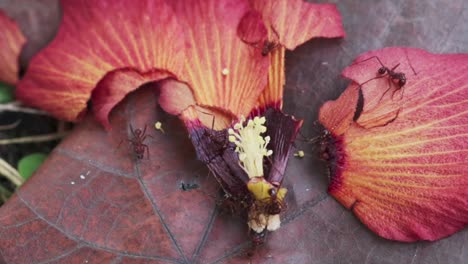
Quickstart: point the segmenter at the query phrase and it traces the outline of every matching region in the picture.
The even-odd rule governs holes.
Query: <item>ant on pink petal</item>
[[[261,46],[261,55],[265,57],[266,56],[271,52],[281,46],[281,45],[279,42],[279,35],[276,30],[272,27],[271,28],[275,35],[277,40],[273,40],[273,41],[266,39],[263,41],[263,45]],[[260,48],[258,45],[259,45],[261,41],[255,42],[251,42],[243,41],[246,43],[256,48]]]
[[[365,84],[373,80],[381,78],[388,76],[389,88],[384,92],[379,100],[380,101],[391,88],[392,88],[391,83],[393,83],[397,85],[394,90],[392,94],[392,100],[394,95],[397,91],[402,90],[401,99],[403,96],[403,91],[402,89],[404,85],[405,85],[407,81],[405,73],[401,72],[395,72],[396,68],[401,64],[399,63],[397,64],[391,68],[386,67],[377,56],[373,56],[361,61],[356,63],[361,63],[372,59],[376,59],[381,65],[381,66],[378,70],[378,72],[379,76],[370,79],[359,85],[362,87]]]

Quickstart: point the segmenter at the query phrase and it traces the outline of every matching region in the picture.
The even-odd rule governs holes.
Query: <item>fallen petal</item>
[[[30,66],[25,76],[18,85],[17,97],[25,103],[45,110],[59,118],[71,121],[77,121],[86,110],[86,106],[93,90],[99,81],[105,77],[107,73],[118,69],[131,68],[142,74],[147,74],[156,70],[162,70],[177,75],[182,71],[184,56],[184,33],[177,21],[173,11],[163,0],[152,1],[148,0],[139,1],[121,0],[117,1],[103,0],[71,0],[62,2],[64,14],[61,26],[57,35],[50,45],[32,59]],[[117,102],[100,102],[108,108],[112,108]],[[98,118],[104,122],[106,118],[102,116]],[[117,98],[114,93],[113,99]]]
[[[377,55],[384,65],[391,67],[400,63],[396,69],[406,74],[407,82],[392,99],[391,95],[380,100],[387,87],[387,82],[379,78],[377,82],[371,81],[362,86],[364,105],[361,116],[339,135],[335,134],[328,141],[328,153],[332,155],[329,163],[332,180],[328,191],[346,207],[352,209],[360,220],[380,236],[398,241],[436,240],[450,235],[466,226],[468,222],[468,153],[466,148],[468,140],[468,96],[468,76],[467,72],[468,54],[450,54],[446,55],[432,54],[422,50],[406,48],[388,48],[364,54],[357,61]],[[355,64],[344,70],[344,75],[350,78],[357,83],[363,83],[376,76],[376,72],[381,66],[377,60],[366,68],[361,64]],[[361,126],[360,120],[365,117],[366,121],[383,119],[382,105],[398,107],[399,111],[392,121],[383,125]],[[322,114],[334,111],[339,113],[342,105],[326,104],[321,108],[321,121],[327,129],[332,129]],[[355,89],[356,84],[352,84],[348,89]]]
[[[92,99],[93,111],[97,120],[108,130],[111,128],[108,117],[112,109],[129,93],[135,90],[144,84],[149,82],[153,82],[173,76],[165,72],[159,71],[155,71],[144,74],[142,74],[132,69],[125,69],[123,70],[118,70],[108,73],[97,85],[92,94]]]
[[[278,34],[282,45],[291,50],[314,37],[323,37],[327,38],[344,37],[345,33],[342,24],[341,17],[335,5],[331,4],[317,4],[311,3],[301,0],[250,0],[251,3],[255,10],[259,11],[262,15],[268,26],[271,26]],[[274,35],[273,32],[270,36]]]
[[[23,46],[26,41],[17,24],[4,13],[0,9],[0,29],[1,27],[0,36],[0,81],[6,82],[6,83],[14,85],[18,80],[18,73],[19,69],[18,60],[20,52]]]

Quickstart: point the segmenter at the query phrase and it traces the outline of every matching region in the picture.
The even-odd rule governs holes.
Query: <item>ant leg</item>
[[[145,135],[141,137],[140,137],[139,141],[142,142],[148,137],[150,138],[154,138],[150,135]]]
[[[402,88],[398,89],[394,89],[396,90],[392,93],[391,99],[393,100],[394,95],[397,91],[401,91],[401,95],[399,100],[403,99],[404,91],[404,89]]]
[[[270,162],[272,169],[276,171],[280,176],[281,174],[281,177],[279,183],[280,183],[281,183],[284,177],[284,171],[283,173],[277,168],[273,162],[270,157],[266,157],[266,159]],[[272,181],[270,180],[272,180],[270,176],[271,175],[271,171],[270,170],[270,175],[264,175],[264,178],[271,183]],[[278,188],[280,187],[278,186],[277,186]],[[282,184],[280,184],[278,184],[280,185]],[[263,190],[262,191],[263,193]]]
[[[415,76],[416,74],[417,76],[417,74],[411,63],[411,61],[409,59],[408,54],[406,48],[405,51],[405,55],[409,65],[412,70]]]
[[[143,137],[145,135],[147,127],[146,123],[143,131],[141,134]]]
[[[274,25],[271,25],[271,29],[275,35],[279,43],[280,39],[279,34],[278,33],[274,27],[272,26]]]
[[[382,78],[388,76],[388,74],[383,74],[385,75],[378,76],[370,79],[361,84],[358,85],[361,87],[362,90],[362,86],[367,83],[373,80]]]
[[[197,111],[206,115],[208,115],[212,117],[212,125],[211,130],[214,130],[215,121],[215,117],[214,115],[203,111],[197,110]]]
[[[131,132],[134,138],[138,138],[137,137],[135,133],[135,131],[132,126],[130,122],[129,125],[129,126],[131,130]]]
[[[399,63],[395,65],[390,71],[392,71],[392,72],[401,64]]]
[[[377,56],[373,56],[371,57],[370,57],[364,60],[357,62],[354,63],[349,66],[351,66],[357,64],[363,63],[364,62],[375,58],[376,59],[377,59],[379,63],[380,63],[382,67],[386,67],[385,66]]]
[[[261,40],[255,42],[251,42],[241,39],[245,44],[252,46],[255,48],[260,48],[258,45],[263,41]]]
[[[391,84],[391,80],[389,78],[388,80],[388,85],[389,85],[387,89],[382,95],[379,100],[378,103],[380,103],[380,102],[388,91],[392,88]]]
[[[150,155],[149,148],[147,145],[143,144],[143,146],[146,150],[147,154],[147,159],[149,160],[150,159]]]

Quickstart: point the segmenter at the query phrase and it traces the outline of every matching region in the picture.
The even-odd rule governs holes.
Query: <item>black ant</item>
[[[373,56],[357,63],[361,63],[375,58],[381,65],[382,66],[378,69],[378,73],[380,76],[375,77],[368,80],[361,84],[360,85],[361,87],[365,84],[373,80],[389,76],[388,81],[393,83],[397,85],[397,86],[392,94],[392,100],[395,93],[403,88],[407,81],[405,73],[401,72],[396,72],[395,69],[401,64],[399,63],[397,64],[391,68],[391,69],[385,66],[377,56]],[[384,92],[379,100],[380,101],[385,95],[392,87],[393,86],[389,85],[390,87]],[[403,96],[403,91],[401,96],[402,98]]]
[[[277,197],[279,188],[271,188],[268,190],[268,194],[270,195],[269,201],[267,203],[266,209],[268,214],[273,215],[279,214],[285,207],[285,205],[283,201],[282,201]]]
[[[277,40],[275,41],[271,41],[267,39],[264,40],[261,49],[261,55],[265,57],[266,56],[271,52],[278,48],[281,44],[279,42],[279,35],[276,30],[272,27],[271,28],[275,35]],[[258,46],[261,41],[255,42],[250,42],[244,41],[244,42],[257,48],[259,48]]]
[[[147,152],[148,160],[149,158],[149,147],[145,144],[143,143],[146,138],[148,137],[152,138],[152,136],[150,135],[146,135],[147,124],[144,128],[143,131],[140,129],[135,129],[135,131],[131,125],[130,126],[131,132],[133,136],[132,140],[131,138],[127,140],[132,144],[133,150],[138,160],[139,159],[143,159],[145,154],[145,150]]]

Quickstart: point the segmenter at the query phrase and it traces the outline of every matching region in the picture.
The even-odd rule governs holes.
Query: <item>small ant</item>
[[[140,129],[135,129],[135,131],[131,125],[130,126],[131,132],[133,136],[133,138],[128,140],[132,145],[134,153],[135,153],[137,158],[141,160],[142,159],[144,158],[145,150],[146,150],[148,158],[149,160],[149,147],[145,144],[143,143],[146,138],[148,137],[152,138],[152,136],[150,135],[146,135],[147,124],[144,128],[143,131]]]
[[[361,84],[360,85],[361,87],[365,84],[373,80],[389,76],[388,80],[390,85],[390,82],[392,82],[397,85],[397,86],[392,94],[392,100],[395,93],[403,88],[407,81],[405,73],[401,72],[396,72],[395,69],[401,64],[399,63],[397,64],[391,68],[391,69],[385,66],[377,56],[373,56],[357,63],[361,63],[375,58],[381,65],[382,66],[378,69],[378,73],[380,76],[375,77],[368,80]],[[384,92],[379,100],[379,102],[392,87],[389,85],[390,87]],[[403,97],[403,93],[402,91],[402,96],[400,97]]]
[[[267,210],[268,214],[273,215],[279,214],[285,206],[284,202],[279,200],[277,196],[278,192],[278,189],[276,188],[271,188],[267,191],[270,196],[267,207]]]
[[[279,42],[279,35],[276,30],[272,27],[271,28],[275,35],[277,40],[275,41],[271,41],[267,39],[264,40],[261,49],[261,55],[265,57],[266,56],[271,52],[278,48],[281,44]],[[255,42],[250,42],[244,41],[244,42],[257,48],[259,48],[258,45],[261,41]]]

